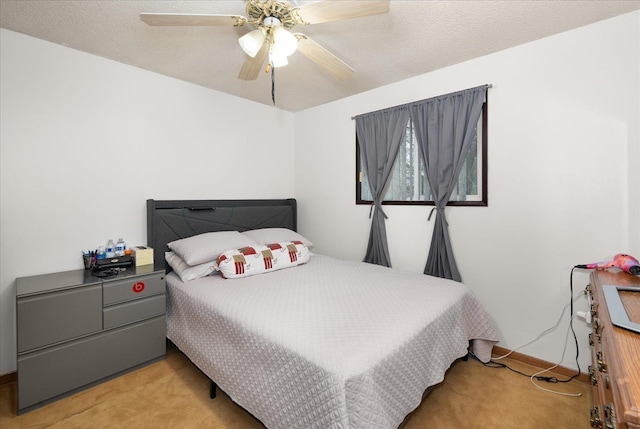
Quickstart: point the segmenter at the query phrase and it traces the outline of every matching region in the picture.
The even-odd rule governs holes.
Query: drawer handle
[[[606,373],[607,371],[607,364],[606,364],[604,351],[600,350],[602,351],[600,351],[596,353],[597,363],[598,371]]]
[[[588,367],[588,373],[591,383],[593,386],[597,386],[598,384],[598,378],[595,370],[590,364]]]
[[[614,406],[613,403],[609,403],[611,404],[606,404],[604,407],[604,413],[605,427],[608,429],[614,429],[617,425],[615,414]]]
[[[133,285],[132,289],[134,293],[140,293],[144,291],[145,287],[145,286],[144,282],[138,282]]]
[[[598,406],[594,406],[590,411],[590,423],[591,427],[596,428],[602,428],[602,421],[600,415],[600,411]]]

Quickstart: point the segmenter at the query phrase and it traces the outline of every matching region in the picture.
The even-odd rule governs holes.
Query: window
[[[424,165],[415,135],[412,120],[408,121],[404,142],[400,146],[384,199],[382,204],[403,205],[435,205],[432,199]],[[469,151],[459,177],[457,186],[450,198],[448,205],[473,206],[487,206],[487,105],[485,101],[476,129],[476,134],[470,145]],[[356,204],[372,204],[372,198],[366,173],[360,164],[360,150],[356,137]]]

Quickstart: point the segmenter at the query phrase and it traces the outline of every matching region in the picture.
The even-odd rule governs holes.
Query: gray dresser
[[[31,410],[111,377],[163,358],[166,352],[165,287],[165,271],[155,271],[151,265],[130,268],[114,277],[102,279],[94,276],[88,270],[78,270],[27,277],[17,279],[17,340],[18,414]]]

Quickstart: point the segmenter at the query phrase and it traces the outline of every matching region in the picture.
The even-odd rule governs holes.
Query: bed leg
[[[214,381],[212,380],[210,380],[210,399],[214,399],[216,396],[216,387],[217,387]]]

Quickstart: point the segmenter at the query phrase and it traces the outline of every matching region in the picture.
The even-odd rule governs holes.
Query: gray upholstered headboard
[[[167,243],[179,239],[207,232],[236,230],[241,231],[253,229],[272,227],[284,227],[297,231],[297,208],[295,199],[267,200],[158,200],[148,199],[147,204],[147,246],[154,248],[154,262],[156,270],[165,267],[164,253],[168,250]]]

